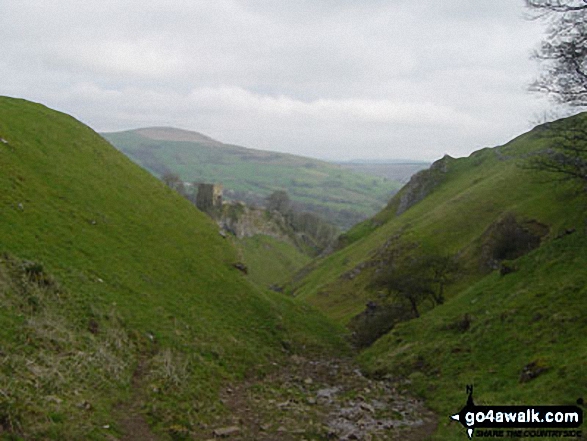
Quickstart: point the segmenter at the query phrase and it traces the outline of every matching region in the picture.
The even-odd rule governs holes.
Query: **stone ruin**
[[[209,212],[213,211],[222,207],[222,201],[223,189],[222,185],[218,184],[213,184],[200,183],[198,186],[198,191],[196,199],[196,205],[198,209],[205,212]]]

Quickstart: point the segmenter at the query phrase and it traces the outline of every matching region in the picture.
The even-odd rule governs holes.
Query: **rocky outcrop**
[[[399,204],[396,211],[396,215],[400,215],[414,205],[422,200],[432,192],[443,180],[449,168],[450,163],[455,159],[446,154],[443,158],[433,163],[429,169],[420,171],[414,175],[398,195],[399,199]]]
[[[515,268],[502,266],[502,261],[507,260],[514,260],[526,254],[536,248],[540,246],[542,240],[549,232],[549,227],[535,220],[529,220],[521,221],[517,219],[514,214],[508,212],[489,226],[481,237],[480,264],[482,271],[489,271],[500,269],[501,274],[505,275],[515,271]]]
[[[286,222],[282,215],[277,212],[268,213],[265,209],[249,207],[242,203],[236,202],[223,205],[222,212],[217,220],[218,225],[221,229],[230,233],[240,239],[257,235],[266,235],[284,241],[291,241],[285,232],[286,230]]]

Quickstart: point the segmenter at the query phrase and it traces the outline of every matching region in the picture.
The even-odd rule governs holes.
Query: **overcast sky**
[[[327,159],[375,158],[407,158],[433,160],[445,154],[462,157],[479,148],[501,144],[524,132],[549,105],[547,100],[527,91],[528,83],[539,73],[539,65],[529,57],[543,36],[544,23],[524,19],[524,0],[290,0],[103,0],[92,2],[76,0],[0,0],[0,94],[29,99],[73,115],[97,131],[114,131],[157,125],[196,130],[224,142]]]

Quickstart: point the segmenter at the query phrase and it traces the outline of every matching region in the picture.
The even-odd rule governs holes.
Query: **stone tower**
[[[196,206],[202,211],[206,212],[210,212],[217,208],[222,207],[222,197],[223,189],[222,185],[218,184],[213,184],[200,183],[198,186],[198,191],[196,201]]]

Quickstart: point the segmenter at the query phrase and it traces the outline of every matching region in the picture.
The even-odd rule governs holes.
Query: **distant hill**
[[[480,150],[465,158],[444,157],[412,177],[379,214],[349,230],[341,240],[342,249],[306,267],[292,283],[289,291],[322,309],[326,314],[350,326],[357,334],[378,340],[358,357],[364,369],[375,377],[408,378],[407,387],[425,399],[429,407],[445,419],[434,439],[451,440],[466,436],[459,424],[449,424],[448,416],[459,411],[465,403],[465,385],[475,384],[475,404],[575,404],[587,377],[587,322],[582,311],[587,310],[587,197],[583,187],[553,180],[553,176],[522,167],[527,159],[548,148],[555,131],[584,124],[587,113],[568,121],[538,127],[502,146]],[[452,273],[447,272],[434,262],[452,262]],[[430,295],[443,294],[441,301]],[[420,309],[416,315],[412,302]]]
[[[343,229],[347,229],[356,223],[373,215],[381,209],[400,186],[399,182],[382,177],[353,172],[342,166],[314,159],[287,154],[258,150],[221,143],[199,133],[164,127],[154,127],[122,132],[102,134],[107,140],[137,163],[159,177],[168,172],[178,174],[185,182],[199,182],[222,183],[225,189],[225,196],[229,199],[243,201],[250,204],[263,204],[267,196],[277,190],[285,190],[300,209],[317,214]]]
[[[313,350],[333,352],[341,348],[339,329],[314,310],[280,294],[258,290],[237,267],[239,253],[219,233],[218,226],[194,206],[107,143],[102,137],[70,116],[27,101],[0,96],[0,438],[5,439],[151,439],[150,430],[166,439],[186,439],[227,412],[219,397],[220,388],[247,376],[267,371],[268,364],[289,354]]]
[[[337,163],[337,164],[346,169],[365,174],[384,178],[404,184],[408,182],[411,176],[419,171],[429,167],[431,163],[410,161],[388,162],[374,161],[370,162],[364,159],[364,161],[356,162],[353,161]]]

